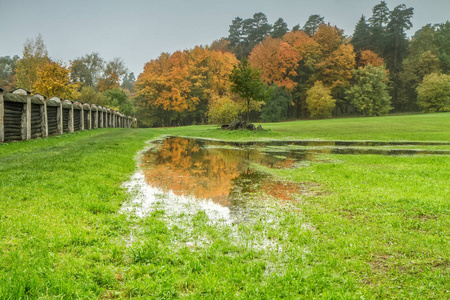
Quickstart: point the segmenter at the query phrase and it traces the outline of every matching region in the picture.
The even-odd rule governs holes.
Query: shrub
[[[423,82],[417,87],[418,99],[418,104],[424,112],[450,111],[450,75],[433,73],[424,77]]]
[[[332,98],[331,93],[331,88],[325,87],[321,81],[316,81],[313,87],[310,88],[307,92],[306,102],[308,110],[312,118],[327,118],[331,117],[331,114],[335,106],[336,100]]]

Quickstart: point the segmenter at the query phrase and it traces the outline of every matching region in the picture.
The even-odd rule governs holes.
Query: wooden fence
[[[49,99],[42,95],[38,94],[33,95],[28,91],[24,89],[17,89],[9,93],[0,87],[0,143],[13,141],[34,139],[41,137],[45,137],[82,130],[101,128],[126,128],[137,127],[137,119],[124,115],[114,110],[96,105],[68,100],[63,101],[57,97],[53,97]]]

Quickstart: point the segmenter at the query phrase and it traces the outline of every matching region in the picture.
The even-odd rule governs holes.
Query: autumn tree
[[[70,70],[64,66],[62,62],[48,62],[43,65],[38,67],[37,72],[37,79],[32,88],[32,92],[39,93],[45,95],[49,97],[56,96],[65,99],[78,99],[79,95],[78,88],[79,88],[78,84],[70,82]]]
[[[390,112],[388,111],[393,108],[390,106],[391,102],[391,98],[389,94],[387,82],[388,82],[388,77],[383,66],[377,67],[370,65],[368,65],[362,69],[361,67],[354,71],[355,78],[354,83],[346,92],[346,96],[349,103],[354,106],[356,110],[367,116],[380,115]]]
[[[444,74],[433,73],[424,77],[423,82],[417,87],[418,99],[418,104],[421,109],[425,112],[450,111],[450,75]]]
[[[176,52],[172,54],[162,54],[158,59],[150,61],[144,68],[144,72],[139,75],[135,85],[138,111],[149,126],[155,125],[168,126],[174,124],[180,124],[205,123],[210,99],[220,98],[229,96],[231,84],[229,80],[229,75],[237,61],[236,57],[228,52],[213,51],[203,47],[195,47],[194,49]]]
[[[115,57],[105,65],[102,76],[98,82],[98,87],[100,91],[105,91],[120,87],[120,83],[125,75],[127,74],[127,69],[124,62],[121,58]]]
[[[210,50],[215,51],[221,52],[223,53],[228,52],[228,48],[230,43],[226,38],[219,38],[221,39],[214,40],[209,47]]]
[[[31,91],[34,85],[38,79],[38,70],[50,62],[49,56],[41,34],[39,34],[36,38],[32,39],[27,39],[23,50],[23,54],[22,58],[18,61],[16,67],[17,85]]]
[[[331,117],[331,114],[335,106],[336,101],[331,95],[331,89],[327,87],[320,81],[316,81],[313,87],[308,90],[307,93],[306,101],[311,118],[327,118]]]
[[[251,65],[259,70],[263,82],[269,85],[276,84],[276,85],[287,89],[292,90],[296,84],[295,83],[292,78],[297,75],[296,70],[298,66],[299,57],[299,53],[295,51],[293,47],[280,39],[275,39],[269,36],[264,41],[264,42],[256,46],[251,53],[249,57],[249,61]]]
[[[330,55],[330,54],[338,49],[340,45],[344,44],[344,39],[343,30],[335,26],[331,26],[330,24],[323,24],[319,26],[317,32],[313,36],[314,40],[318,43],[321,51],[324,56]]]
[[[264,99],[264,88],[263,84],[261,80],[259,71],[250,65],[246,59],[238,65],[234,67],[230,76],[231,86],[231,91],[237,94],[245,100],[245,109],[247,122],[251,121],[250,120],[250,112],[251,108],[256,106],[259,104],[257,102]]]
[[[317,64],[322,58],[322,54],[318,43],[312,38],[302,31],[292,31],[283,36],[283,40],[289,44],[295,52],[298,60],[298,66],[296,70],[297,75],[292,79],[295,83],[295,87],[291,92],[294,104],[293,117],[299,118],[302,115],[307,115],[306,96],[306,91],[312,86],[313,82],[310,81],[311,76],[316,72]]]
[[[380,57],[374,52],[370,50],[364,50],[359,53],[357,60],[357,66],[360,67],[364,67],[370,65],[376,67],[380,67],[384,65],[384,60]]]

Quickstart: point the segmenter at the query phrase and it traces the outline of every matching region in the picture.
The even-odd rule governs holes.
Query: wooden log
[[[7,131],[9,132],[5,132],[5,137],[14,136],[21,136],[21,133],[18,131]]]
[[[9,108],[10,109],[23,109],[24,107],[24,103],[7,102],[5,102],[5,107]]]
[[[6,126],[5,125],[5,130],[6,128],[20,130],[21,128],[21,126],[17,124],[13,124],[12,126],[11,124]]]
[[[15,110],[7,109],[5,108],[4,112],[5,114],[20,115],[22,114],[22,111],[20,110]]]

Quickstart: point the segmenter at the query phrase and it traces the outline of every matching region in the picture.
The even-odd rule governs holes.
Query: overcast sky
[[[115,57],[121,57],[129,68],[137,77],[146,62],[159,56],[160,52],[169,52],[209,44],[214,40],[228,35],[229,26],[235,17],[250,18],[255,12],[263,12],[268,16],[269,22],[273,24],[279,17],[283,18],[290,28],[297,24],[303,25],[310,14],[319,14],[325,17],[325,21],[344,29],[346,35],[351,35],[357,22],[362,15],[370,17],[372,7],[381,1],[375,0],[270,0],[137,0],[117,1],[113,0],[0,0],[0,56],[22,55],[23,46],[27,38],[34,38],[41,32],[51,58],[57,60],[69,61],[89,53],[97,52],[107,61]],[[450,0],[413,0],[395,1],[386,1],[390,9],[402,3],[415,8],[413,21],[414,27],[410,34],[428,23],[441,23],[449,20]]]

